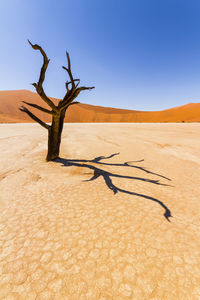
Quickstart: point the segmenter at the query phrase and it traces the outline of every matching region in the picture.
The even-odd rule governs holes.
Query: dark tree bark
[[[84,90],[90,90],[95,87],[78,87],[81,79],[74,79],[71,70],[71,65],[70,58],[68,52],[66,52],[67,59],[68,63],[68,67],[63,67],[63,69],[67,71],[70,81],[66,81],[66,89],[67,91],[63,99],[59,101],[59,105],[55,105],[51,99],[47,97],[43,89],[43,83],[45,79],[45,74],[50,60],[48,58],[44,50],[37,44],[33,45],[28,39],[29,44],[31,45],[34,50],[39,50],[43,57],[43,64],[41,68],[39,82],[31,84],[35,87],[37,93],[50,108],[52,110],[49,110],[38,105],[24,101],[24,103],[28,105],[44,112],[52,115],[52,119],[51,126],[42,121],[24,106],[22,105],[19,109],[27,114],[35,121],[48,130],[48,150],[46,158],[47,161],[52,161],[59,158],[62,131],[63,129],[65,115],[66,111],[70,105],[80,103],[73,100]]]

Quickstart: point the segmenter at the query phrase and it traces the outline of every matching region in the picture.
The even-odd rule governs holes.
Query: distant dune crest
[[[200,103],[189,103],[185,105],[161,111],[156,111],[150,112],[111,108],[107,107],[95,106],[81,103],[72,106],[67,110],[65,122],[200,122]],[[42,100],[36,93],[26,90],[15,90],[11,91],[0,91],[0,123],[32,123],[33,120],[23,113],[18,110],[23,101],[28,101],[42,106],[48,108]],[[50,122],[51,116],[37,110],[32,109],[36,111],[37,116],[46,122]],[[51,98],[56,104],[60,99]]]

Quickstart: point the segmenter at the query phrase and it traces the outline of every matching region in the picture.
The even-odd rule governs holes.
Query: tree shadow
[[[130,161],[122,163],[110,163],[102,162],[101,160],[108,159],[120,154],[118,152],[106,157],[102,156],[97,157],[91,160],[77,159],[70,159],[58,158],[53,161],[59,163],[66,167],[69,166],[73,166],[87,168],[94,172],[92,177],[88,180],[83,181],[92,181],[96,179],[101,176],[104,180],[108,188],[115,194],[119,192],[132,195],[141,197],[155,202],[159,204],[164,210],[164,217],[170,222],[169,218],[172,217],[170,209],[161,201],[153,197],[143,194],[137,193],[122,189],[113,184],[111,177],[115,177],[120,178],[137,180],[163,186],[170,186],[170,185],[158,182],[160,180],[153,180],[141,177],[137,177],[122,175],[117,174],[109,172],[87,163],[95,163],[99,165],[125,167],[129,167],[138,169],[146,173],[158,176],[159,177],[171,181],[171,179],[157,173],[149,171],[145,168],[136,165],[132,165],[132,163],[136,163],[143,162],[144,159],[136,161]]]

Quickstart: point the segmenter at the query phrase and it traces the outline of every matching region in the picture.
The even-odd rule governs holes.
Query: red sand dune
[[[191,103],[178,107],[161,111],[156,111],[150,112],[129,110],[112,108],[90,105],[81,103],[72,106],[67,110],[65,122],[184,122],[200,122],[200,103]],[[23,104],[22,101],[32,102],[42,106],[47,107],[43,100],[35,93],[25,90],[14,90],[12,91],[0,91],[0,123],[10,123],[33,122],[33,120],[26,114],[17,109]],[[51,116],[36,109],[30,108],[40,118],[46,122],[50,121]],[[51,98],[57,103],[58,99]]]

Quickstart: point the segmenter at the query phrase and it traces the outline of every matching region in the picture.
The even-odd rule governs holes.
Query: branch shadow
[[[108,188],[115,194],[119,192],[140,197],[153,201],[159,204],[164,210],[164,217],[170,222],[169,218],[172,217],[170,209],[161,201],[153,197],[143,194],[137,193],[122,189],[113,184],[111,177],[114,177],[128,179],[137,180],[163,186],[170,186],[170,185],[158,182],[160,180],[153,180],[141,177],[136,177],[116,174],[99,168],[87,163],[95,163],[99,165],[125,167],[129,167],[138,169],[146,173],[158,176],[158,177],[163,178],[169,181],[172,181],[169,178],[154,172],[152,172],[143,167],[135,165],[132,165],[132,163],[139,163],[144,161],[144,159],[136,161],[130,161],[122,163],[110,163],[102,162],[101,160],[108,159],[120,154],[119,153],[115,153],[107,157],[103,156],[97,157],[91,160],[77,159],[70,159],[58,158],[53,161],[57,163],[61,163],[65,167],[71,166],[82,167],[87,168],[93,171],[93,176],[87,180],[82,180],[86,182],[91,181],[96,179],[101,176],[104,180]]]

